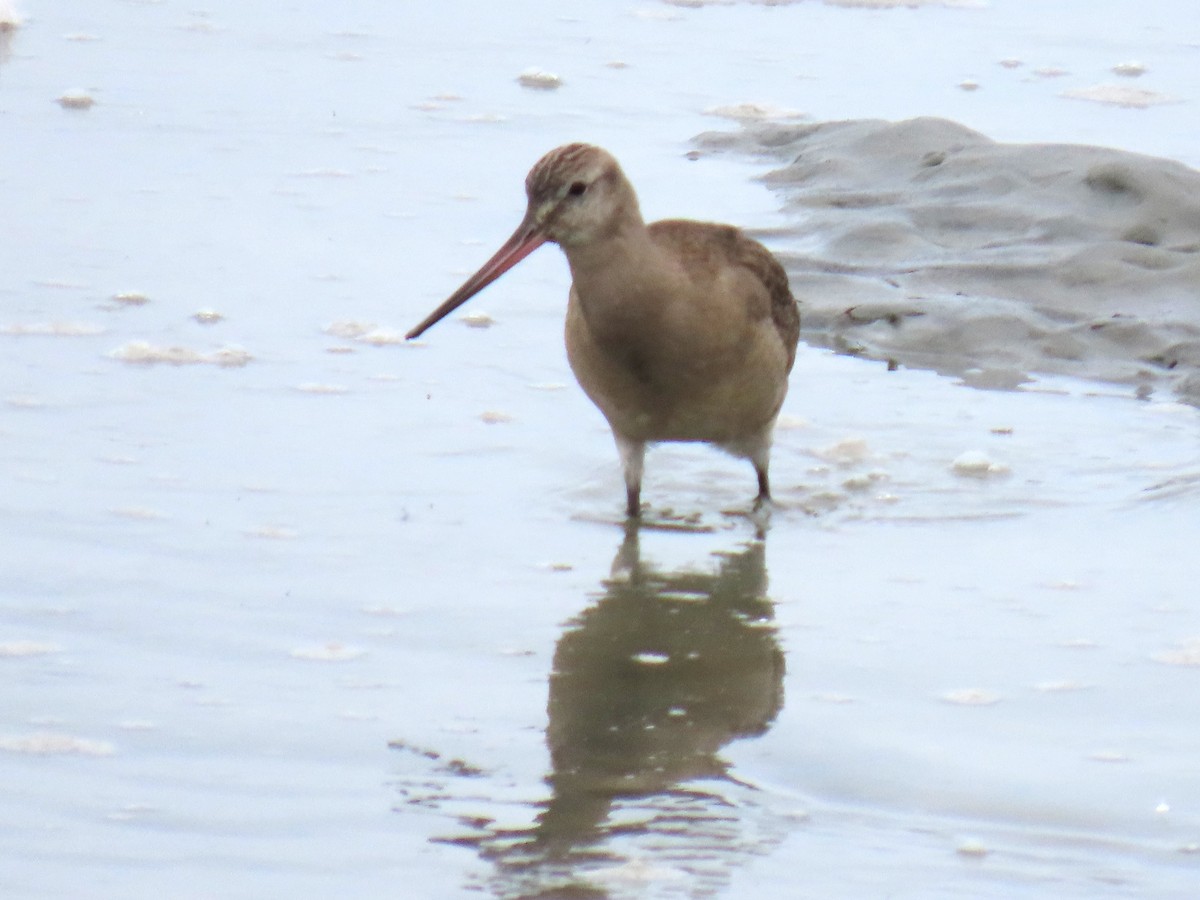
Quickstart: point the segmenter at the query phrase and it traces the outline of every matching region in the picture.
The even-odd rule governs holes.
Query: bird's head
[[[600,147],[575,142],[552,150],[534,165],[526,179],[528,202],[525,216],[515,232],[488,261],[442,304],[406,335],[410,339],[415,338],[502,275],[546,241],[554,242],[567,249],[602,240],[618,231],[624,223],[641,221],[636,195],[613,156]]]
[[[545,155],[531,170],[526,179],[528,206],[523,225],[542,234],[545,239],[567,247],[585,244],[602,239],[617,229],[624,218],[638,213],[636,196],[615,158],[604,149],[588,144],[576,143],[559,147]]]

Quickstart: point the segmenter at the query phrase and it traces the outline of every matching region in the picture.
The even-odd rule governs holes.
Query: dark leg
[[[629,519],[636,519],[640,517],[640,485],[636,486],[627,486],[627,501],[626,514]]]
[[[758,493],[754,503],[754,510],[759,511],[772,502],[769,484],[768,473],[773,425],[773,421],[750,446],[749,458],[754,466],[758,483]]]
[[[758,494],[754,503],[754,509],[759,510],[765,505],[771,502],[771,497],[767,469],[766,465],[755,465],[758,483]]]
[[[629,518],[640,518],[640,493],[644,461],[645,443],[624,437],[614,432],[614,436],[621,460],[627,493],[627,502],[626,513]]]

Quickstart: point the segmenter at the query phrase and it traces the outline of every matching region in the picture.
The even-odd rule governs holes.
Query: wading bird
[[[755,509],[770,501],[768,470],[773,428],[785,396],[797,346],[800,316],[783,268],[765,247],[732,226],[686,220],[643,221],[635,192],[613,156],[599,147],[577,143],[556,148],[538,161],[526,178],[527,211],[520,225],[494,256],[406,336],[416,338],[546,242],[558,243],[566,255],[572,276],[565,330],[568,359],[579,384],[609,421],[623,466],[628,517],[639,517],[645,445],[658,442],[707,442],[753,463],[759,483]]]

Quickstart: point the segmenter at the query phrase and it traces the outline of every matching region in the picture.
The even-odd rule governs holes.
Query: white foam
[[[1127,61],[1115,65],[1111,68],[1113,73],[1124,77],[1139,77],[1148,71],[1147,67],[1142,63],[1134,61]]]
[[[536,68],[525,69],[515,80],[523,87],[536,90],[555,90],[563,85],[563,79],[556,74]]]
[[[1114,84],[1098,84],[1093,86],[1065,91],[1061,96],[1071,99],[1076,99],[1128,108],[1147,108],[1152,106],[1180,102],[1175,97],[1149,90]]]
[[[213,365],[226,368],[243,367],[253,360],[253,356],[242,348],[230,346],[209,352],[205,352],[179,346],[157,346],[144,341],[131,341],[112,351],[107,355],[111,358],[131,364],[148,366],[163,363],[176,366],[202,364]]]
[[[102,334],[107,330],[102,326],[87,323],[66,321],[53,321],[51,322],[21,323],[0,326],[0,334],[12,336],[46,336],[61,337],[92,336]]]
[[[739,121],[754,121],[793,120],[805,118],[805,113],[799,110],[766,103],[744,102],[711,107],[704,110],[704,114]]]
[[[59,652],[62,648],[55,643],[27,640],[17,640],[0,643],[0,658],[13,658],[41,656]]]
[[[325,644],[295,648],[289,654],[292,658],[306,661],[335,662],[351,661],[364,657],[367,653],[363,649],[345,645],[339,642],[333,641]]]
[[[1194,637],[1183,641],[1175,648],[1157,653],[1151,657],[1156,661],[1169,665],[1187,667],[1200,667],[1200,637]]]
[[[70,89],[58,97],[55,102],[56,102],[65,109],[78,110],[86,110],[91,108],[96,102],[94,98],[87,92],[81,89]]]
[[[314,383],[310,382],[300,384],[295,387],[297,391],[303,393],[322,395],[338,395],[347,393],[349,389],[344,385],[321,383]]]
[[[985,478],[1007,475],[1010,471],[1008,466],[992,459],[982,451],[973,450],[962,453],[952,462],[951,467],[955,474],[968,477]]]
[[[998,693],[978,688],[970,688],[947,691],[940,695],[940,699],[951,704],[967,706],[983,706],[996,704],[1002,699]]]
[[[119,304],[126,306],[140,306],[149,303],[149,297],[145,294],[139,291],[126,291],[114,294],[112,299]]]
[[[56,755],[109,756],[115,754],[115,746],[109,742],[83,738],[58,733],[39,732],[25,735],[0,736],[0,750],[16,753],[44,756]]]

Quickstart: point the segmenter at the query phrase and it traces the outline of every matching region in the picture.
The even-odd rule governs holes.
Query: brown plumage
[[[645,445],[662,441],[710,442],[753,463],[758,477],[757,506],[770,499],[768,468],[772,431],[786,392],[799,335],[799,311],[783,268],[767,249],[732,226],[682,220],[664,220],[646,226],[641,216],[636,195],[616,160],[602,148],[572,143],[550,152],[533,167],[526,180],[528,211],[515,233],[488,262],[407,336],[415,338],[548,240],[559,244],[567,256],[573,279],[566,316],[566,342],[569,361],[580,385],[608,419],[621,457],[627,491],[627,515],[638,516]]]

